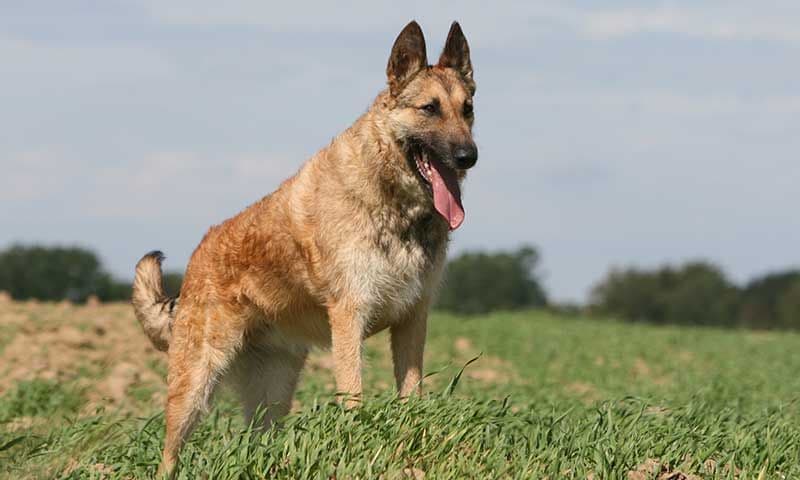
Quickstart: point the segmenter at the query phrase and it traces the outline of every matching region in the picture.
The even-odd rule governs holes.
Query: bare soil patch
[[[99,406],[112,405],[124,408],[135,406],[128,400],[131,387],[143,387],[143,391],[152,390],[154,395],[164,391],[165,381],[154,369],[163,369],[166,362],[166,356],[152,348],[135,319],[130,306],[122,304],[76,306],[66,303],[11,302],[0,304],[0,326],[9,327],[11,337],[0,355],[0,396],[20,381],[38,379],[74,382],[82,388],[88,401],[85,410],[92,411]]]

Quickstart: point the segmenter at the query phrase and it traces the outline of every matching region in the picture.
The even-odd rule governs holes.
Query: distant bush
[[[790,271],[771,273],[750,281],[744,288],[741,295],[741,305],[739,313],[739,323],[743,326],[755,328],[800,328],[800,271],[792,270]]]
[[[630,268],[613,270],[592,289],[589,310],[594,313],[617,316],[630,321],[643,321],[662,324],[706,325],[728,327],[738,326],[763,329],[782,328],[800,329],[800,272],[794,271],[770,274],[753,280],[743,288],[739,288],[728,279],[719,267],[706,262],[692,262],[679,267],[665,266],[651,270]]]
[[[731,325],[736,322],[737,300],[738,289],[726,279],[724,274],[717,266],[703,262],[693,262],[677,268],[667,266],[652,270],[627,269],[623,270],[613,270],[600,282],[594,287],[591,296],[591,311],[600,313],[617,315],[632,321],[646,321],[656,323],[689,324],[696,325]]]
[[[536,272],[540,256],[533,247],[522,247],[516,251],[491,253],[477,252],[466,252],[453,259],[447,264],[444,281],[437,305],[440,309],[463,314],[473,314],[484,313],[495,310],[509,310],[543,306],[547,305],[547,298]]]
[[[788,328],[800,329],[800,281],[796,281],[788,287],[779,298],[777,312],[777,317],[779,320],[779,327]]]
[[[49,247],[16,245],[0,252],[0,290],[8,291],[14,299],[65,300],[83,302],[91,295],[95,295],[100,299],[106,301],[130,298],[130,285],[113,279],[102,267],[97,255],[86,249],[75,247]]]
[[[183,274],[176,272],[164,272],[162,281],[164,286],[165,292],[170,296],[178,296],[180,292],[183,279]]]

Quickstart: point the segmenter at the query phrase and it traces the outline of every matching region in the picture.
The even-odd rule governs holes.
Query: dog
[[[271,194],[219,225],[211,227],[190,258],[179,298],[168,298],[162,287],[160,251],[147,254],[137,263],[132,300],[137,319],[156,348],[169,353],[165,443],[159,473],[171,475],[182,446],[201,413],[206,410],[215,387],[223,377],[231,378],[241,397],[245,418],[250,422],[258,408],[267,407],[262,426],[268,427],[289,411],[298,378],[310,347],[319,346],[332,349],[336,387],[347,407],[358,405],[362,391],[362,345],[365,338],[388,327],[398,392],[401,398],[420,392],[428,310],[441,278],[450,233],[464,221],[460,185],[479,155],[472,135],[475,86],[468,43],[458,23],[453,22],[437,64],[428,65],[424,36],[418,23],[411,21],[394,41],[386,71],[388,84],[366,112]]]

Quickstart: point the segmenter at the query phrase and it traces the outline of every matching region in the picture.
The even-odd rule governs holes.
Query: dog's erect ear
[[[397,95],[412,77],[421,70],[427,67],[426,45],[422,30],[416,21],[411,21],[400,33],[394,43],[387,67],[387,76],[391,95]]]
[[[451,68],[457,71],[470,83],[473,81],[473,71],[470,59],[470,53],[467,41],[458,22],[453,22],[449,31],[445,45],[438,62],[438,66],[446,68]]]

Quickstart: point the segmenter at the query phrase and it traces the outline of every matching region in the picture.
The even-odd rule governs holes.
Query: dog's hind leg
[[[307,355],[306,347],[286,348],[263,345],[245,347],[235,362],[232,376],[240,395],[246,423],[252,422],[256,413],[261,410],[260,426],[268,428],[290,411],[292,399]]]
[[[169,349],[168,395],[165,414],[166,420],[166,431],[162,461],[159,467],[159,477],[165,475],[172,476],[180,450],[194,427],[201,413],[206,411],[215,388],[241,344],[241,331],[235,327],[236,322],[220,308],[203,309],[191,308],[187,306],[183,306],[176,321]]]

